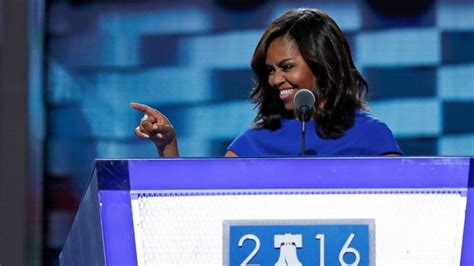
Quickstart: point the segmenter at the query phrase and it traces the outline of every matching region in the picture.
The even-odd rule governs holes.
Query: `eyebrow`
[[[282,65],[288,61],[292,60],[294,58],[286,58],[282,60],[277,64],[277,66],[281,66]],[[272,65],[266,63],[264,64],[268,67],[272,67]]]

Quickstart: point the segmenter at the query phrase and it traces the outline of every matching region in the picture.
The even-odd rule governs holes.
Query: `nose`
[[[270,76],[270,78],[269,83],[272,87],[277,88],[285,82],[285,78],[282,72],[278,70],[276,70],[273,75]]]

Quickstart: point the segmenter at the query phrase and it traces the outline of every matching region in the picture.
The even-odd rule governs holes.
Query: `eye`
[[[268,75],[273,75],[275,71],[273,67],[268,66],[266,69]]]
[[[286,72],[287,71],[288,71],[293,68],[293,65],[291,64],[286,64],[282,66],[281,65],[281,69]]]

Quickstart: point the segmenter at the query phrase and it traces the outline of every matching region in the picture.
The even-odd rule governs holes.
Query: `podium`
[[[235,158],[201,159],[113,160],[97,160],[94,171],[60,256],[60,265],[306,265],[435,265],[474,265],[474,159],[455,157],[417,158],[401,157],[357,158]]]

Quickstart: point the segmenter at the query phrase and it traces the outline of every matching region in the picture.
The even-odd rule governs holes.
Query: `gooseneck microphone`
[[[311,118],[315,110],[314,106],[315,102],[315,96],[310,90],[306,89],[301,89],[295,94],[294,98],[294,102],[295,108],[294,110],[297,117],[302,123],[302,128],[301,151],[301,155],[304,156],[305,154],[305,132],[306,124]]]

